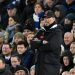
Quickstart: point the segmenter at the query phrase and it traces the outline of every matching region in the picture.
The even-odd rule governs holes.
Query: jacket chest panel
[[[54,34],[54,31],[48,31],[50,32],[45,32],[44,35],[45,40],[47,40],[47,41],[51,39]]]

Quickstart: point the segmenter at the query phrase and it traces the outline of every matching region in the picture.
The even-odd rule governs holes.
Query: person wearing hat
[[[31,33],[35,32],[35,24],[33,19],[31,18],[30,18],[26,20],[25,23],[25,24],[23,28],[23,34],[27,39],[28,34]]]
[[[66,32],[70,32],[72,29],[73,24],[73,20],[75,20],[75,14],[71,13],[69,13],[69,15],[68,13],[64,19],[63,30],[64,28],[64,34]]]
[[[20,15],[18,11],[17,5],[12,3],[9,3],[6,8],[7,8],[7,19],[8,21],[9,17],[18,17],[18,19],[20,19]]]
[[[3,29],[5,29],[8,23],[7,22],[7,14],[6,7],[10,2],[10,0],[0,0],[0,27]]]
[[[28,75],[29,73],[28,74],[28,69],[20,65],[18,65],[15,70],[15,75]]]
[[[59,75],[60,63],[60,54],[61,50],[60,49],[62,42],[62,32],[60,28],[61,27],[57,25],[56,22],[56,21],[53,11],[49,10],[45,13],[44,17],[46,18],[44,18],[45,22],[45,23],[42,29],[41,28],[37,34],[36,34],[31,42],[31,46],[32,50],[34,50],[36,52],[35,65],[35,75]]]
[[[7,5],[7,10],[8,16],[15,16],[15,15],[17,11],[16,5],[11,3]]]

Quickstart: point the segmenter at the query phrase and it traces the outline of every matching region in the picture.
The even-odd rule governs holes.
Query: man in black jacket
[[[34,38],[31,43],[31,48],[37,51],[36,55],[37,59],[36,57],[37,60],[35,64],[36,65],[35,68],[35,75],[59,75],[60,63],[60,50],[61,52],[60,48],[62,41],[62,32],[60,28],[61,27],[57,25],[56,22],[54,15],[54,13],[53,12],[49,10],[49,11],[46,12],[45,17],[45,23],[43,27],[43,29],[42,29],[38,32]]]
[[[0,59],[0,75],[13,75],[10,70],[6,65],[4,60],[1,56]]]

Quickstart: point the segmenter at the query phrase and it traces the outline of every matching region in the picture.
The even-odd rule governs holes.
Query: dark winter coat
[[[30,69],[33,57],[33,54],[31,50],[27,50],[26,52],[19,56],[21,56],[21,65],[22,65],[28,69]]]
[[[0,75],[13,75],[10,70],[6,67],[5,68],[5,69],[0,70]]]
[[[41,43],[37,50],[37,56],[36,60],[37,58],[36,66],[35,71],[36,69],[35,74],[36,75],[59,75],[59,71],[60,65],[59,61],[60,55],[60,48],[62,41],[62,35],[61,28],[60,30],[58,26],[55,25],[57,25],[58,24],[54,25],[55,26],[56,26],[57,27],[53,27],[53,25],[49,30],[45,30],[43,33],[44,35],[40,35],[39,37],[41,38],[43,36],[44,38],[43,39],[48,41],[48,43],[47,44],[43,44]],[[36,46],[35,45],[33,45],[37,43],[33,41],[32,42],[32,47]]]

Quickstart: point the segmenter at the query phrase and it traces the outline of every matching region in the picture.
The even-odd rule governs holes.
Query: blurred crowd
[[[30,43],[38,31],[43,27],[46,22],[47,25],[47,22],[45,18],[44,17],[49,9],[51,11],[54,13],[54,17],[56,18],[56,23],[61,26],[60,27],[62,31],[62,33],[63,41],[61,45],[60,64],[60,75],[75,75],[75,0],[0,0],[0,75],[34,75],[35,73],[35,66],[36,66],[34,62],[35,60],[35,55],[36,53],[32,50],[31,45],[31,43]]]

